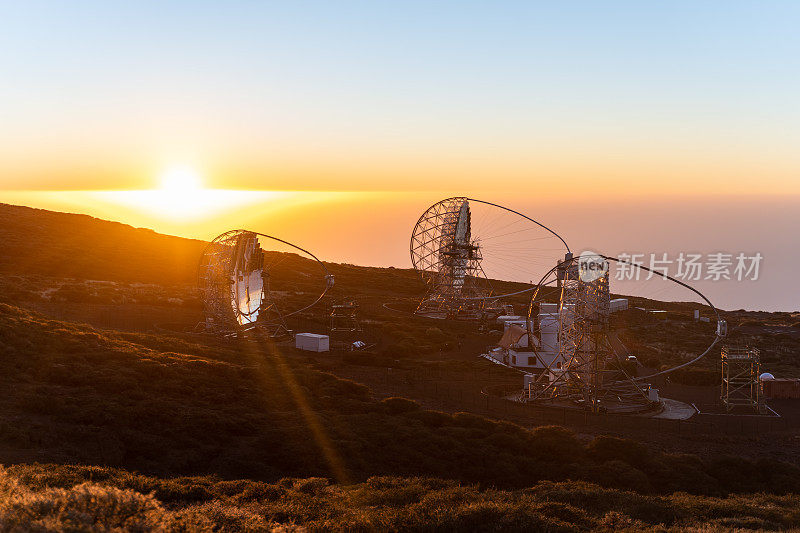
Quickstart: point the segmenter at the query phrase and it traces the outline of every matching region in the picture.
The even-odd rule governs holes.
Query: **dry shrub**
[[[86,482],[70,488],[50,488],[34,490],[3,470],[0,474],[0,529],[7,531],[106,531],[116,529],[126,531],[210,531],[212,524],[201,516],[183,512],[176,512],[165,509],[153,495],[145,495],[130,489],[124,489]]]

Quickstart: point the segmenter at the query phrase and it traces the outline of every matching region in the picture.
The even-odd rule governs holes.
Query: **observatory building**
[[[563,361],[559,360],[558,336],[559,318],[558,303],[545,303],[540,305],[539,313],[536,315],[537,319],[528,334],[528,318],[521,318],[504,321],[504,333],[497,346],[487,354],[490,359],[505,365],[520,368],[534,368],[543,369],[549,367],[561,369]]]
[[[538,312],[532,321],[530,336],[527,331],[528,323],[527,318],[519,317],[503,321],[504,329],[503,336],[497,346],[489,350],[486,357],[494,362],[521,369],[538,369],[542,370],[547,368],[561,370],[565,365],[564,355],[560,353],[560,344],[558,339],[559,327],[562,317],[568,318],[569,312],[561,314],[558,303],[540,303]],[[613,313],[628,309],[628,299],[615,299],[610,301],[609,312]]]

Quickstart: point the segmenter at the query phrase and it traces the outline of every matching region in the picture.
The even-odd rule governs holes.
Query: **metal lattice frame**
[[[425,211],[416,224],[412,233],[410,248],[412,263],[426,285],[426,296],[415,313],[434,318],[448,318],[477,319],[501,310],[501,299],[531,292],[533,287],[502,294],[493,291],[483,265],[482,239],[493,239],[537,228],[545,236],[534,240],[549,238],[557,239],[568,254],[569,247],[562,237],[548,227],[516,210],[483,200],[464,197],[453,197],[438,202]],[[517,221],[527,221],[529,228],[495,236],[472,234],[471,207],[477,204],[495,208],[497,213],[504,212],[515,216]],[[538,250],[519,255],[527,261],[535,262],[540,259]],[[481,222],[486,223],[487,219],[483,217]]]
[[[414,229],[411,240],[411,256],[413,265],[420,273],[427,288],[427,294],[416,310],[416,314],[438,318],[479,318],[487,299],[491,294],[491,288],[481,267],[482,258],[479,247],[471,240],[471,217],[468,199],[463,197],[445,199],[431,207],[421,216]]]
[[[615,404],[620,407],[619,411],[635,409],[642,404],[644,394],[647,388],[646,380],[671,373],[691,365],[708,355],[727,333],[726,324],[710,300],[696,289],[681,281],[666,274],[664,278],[685,288],[699,296],[716,316],[718,324],[716,336],[706,349],[691,359],[679,365],[648,375],[634,378],[625,374],[621,367],[616,369],[610,354],[616,354],[621,344],[615,333],[612,319],[608,320],[609,328],[604,332],[602,319],[589,320],[589,328],[574,328],[574,332],[565,331],[565,326],[559,321],[559,340],[565,337],[569,348],[559,354],[567,358],[560,369],[539,357],[546,370],[524,390],[521,396],[522,401],[552,402],[557,400],[580,401],[596,410]],[[529,346],[534,346],[532,339],[537,336],[537,318],[540,305],[547,301],[557,287],[561,295],[560,307],[562,300],[575,304],[585,299],[592,305],[586,305],[584,309],[598,309],[592,302],[602,302],[606,297],[598,298],[594,291],[582,289],[580,283],[574,281],[575,271],[571,267],[575,261],[569,253],[564,260],[545,274],[534,290],[528,310],[528,328]],[[573,340],[579,336],[589,339],[590,347],[600,356],[587,359],[581,357],[578,348],[584,342]],[[598,257],[650,272],[649,268],[598,253]],[[582,377],[578,369],[593,369]],[[606,293],[605,289],[601,283],[599,293]],[[613,365],[602,364],[610,359]],[[588,374],[593,379],[585,379]],[[573,356],[577,351],[578,357]]]
[[[358,312],[359,304],[354,300],[345,300],[340,303],[331,305],[329,329],[330,333],[341,332],[355,332],[359,330]]]
[[[758,349],[750,347],[740,347],[724,346],[721,351],[721,368],[722,372],[721,399],[726,408],[729,412],[737,407],[742,407],[760,411],[762,407],[761,389],[759,380],[760,372],[760,353]]]
[[[611,326],[609,304],[610,299],[608,274],[587,283],[579,277],[578,260],[570,255],[553,270],[560,290],[558,328],[558,357],[548,361],[537,355],[545,370],[524,392],[525,401],[579,402],[595,413],[607,408],[622,409],[634,409],[646,407],[650,402],[647,392],[647,386],[641,386],[622,369],[620,355],[615,350],[612,342],[616,337]],[[536,307],[532,304],[529,309],[529,324],[536,321],[530,318]],[[529,345],[534,337],[529,325]]]
[[[573,261],[563,269],[559,319],[559,357],[564,363],[564,372],[568,379],[564,385],[571,394],[577,394],[588,402],[595,403],[600,384],[600,368],[609,358],[610,354],[601,336],[608,331],[609,305],[608,277],[605,276],[587,284],[580,280],[577,264]]]
[[[256,329],[271,336],[280,336],[288,331],[285,319],[309,308],[319,302],[333,285],[333,278],[322,263],[311,253],[288,242],[263,234],[245,230],[232,230],[220,235],[208,244],[201,257],[198,272],[198,284],[204,305],[205,319],[204,328],[210,332],[226,335]],[[259,243],[259,238],[277,241],[306,254],[319,263],[325,278],[325,286],[318,298],[311,304],[288,313],[280,309],[271,289],[269,269],[264,266],[264,252]]]

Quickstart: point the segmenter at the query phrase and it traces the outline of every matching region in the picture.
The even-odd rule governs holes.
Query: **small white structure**
[[[700,311],[696,309],[694,311],[693,318],[694,316],[694,321],[699,321],[700,319]]]
[[[628,298],[619,298],[610,300],[609,305],[609,309],[611,313],[619,311],[628,310]]]
[[[762,373],[759,377],[759,381],[770,381],[775,379],[774,375],[770,373]]]
[[[496,320],[498,324],[504,325],[509,322],[517,322],[523,320],[523,317],[518,315],[502,315],[498,316]]]
[[[540,313],[539,318],[540,338],[536,347],[545,352],[556,353],[559,351],[558,337],[559,321],[559,316],[557,312],[555,313]]]
[[[295,335],[295,347],[301,350],[317,352],[325,352],[329,351],[329,337],[325,335],[309,333],[299,333]]]

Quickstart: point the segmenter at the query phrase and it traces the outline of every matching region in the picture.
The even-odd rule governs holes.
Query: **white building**
[[[295,345],[297,349],[316,352],[325,352],[329,351],[329,337],[325,335],[309,333],[299,333],[295,335]]]
[[[521,368],[535,368],[542,369],[548,366],[555,368],[561,368],[562,361],[557,361],[559,352],[558,339],[559,317],[557,310],[557,304],[542,304],[542,307],[547,306],[544,310],[555,312],[541,312],[538,316],[538,328],[532,325],[530,344],[526,319],[508,320],[504,322],[504,334],[496,348],[491,349],[485,357],[498,363]]]
[[[560,323],[566,329],[575,318],[574,305],[567,305],[561,310],[558,303],[540,303],[537,318],[530,325],[531,338],[529,343],[528,324],[526,318],[512,316],[503,317],[504,333],[497,347],[491,349],[483,356],[494,362],[523,369],[539,369],[550,368],[552,372],[551,379],[556,379],[564,364],[559,355],[560,348],[558,339]],[[628,310],[629,301],[625,298],[618,298],[609,301],[609,312]],[[589,351],[589,339],[586,339],[584,350]]]

